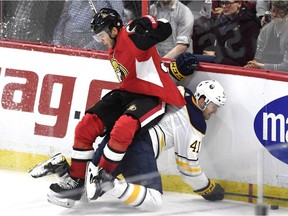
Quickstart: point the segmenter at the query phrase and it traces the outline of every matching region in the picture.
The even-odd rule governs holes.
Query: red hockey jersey
[[[166,103],[178,106],[184,106],[186,103],[169,74],[167,69],[164,65],[156,49],[156,46],[153,46],[147,50],[138,49],[129,37],[124,26],[119,33],[115,47],[113,49],[109,49],[109,54],[110,60],[119,81],[121,83],[119,89],[130,92],[154,96],[161,98]]]

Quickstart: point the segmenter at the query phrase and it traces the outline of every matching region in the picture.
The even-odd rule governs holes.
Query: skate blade
[[[45,166],[52,162],[56,163],[62,161],[64,156],[63,157],[61,153],[58,153],[52,157],[38,164],[33,168],[29,171],[30,175],[34,178],[37,178],[42,177],[48,175],[53,173],[49,170],[45,169]]]
[[[71,199],[64,198],[60,198],[47,194],[47,201],[55,205],[62,206],[60,207],[70,208],[74,207],[76,201]]]
[[[96,191],[97,191],[96,183],[92,182],[93,177],[97,175],[99,170],[92,162],[88,162],[87,165],[85,179],[85,191],[86,197],[88,201],[95,200],[98,198]]]

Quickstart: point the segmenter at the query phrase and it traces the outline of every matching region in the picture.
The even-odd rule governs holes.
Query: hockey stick
[[[88,0],[88,2],[91,8],[95,14],[97,13],[97,9],[96,9],[95,5],[94,5],[92,0]]]

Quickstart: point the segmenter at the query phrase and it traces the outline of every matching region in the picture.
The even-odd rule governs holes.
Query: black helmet
[[[123,26],[123,23],[121,18],[117,11],[114,10],[110,8],[103,8],[97,13],[96,13],[91,22],[91,27],[92,29],[96,34],[102,31],[103,31],[107,26],[110,31],[113,28],[111,27],[115,27],[119,29]]]

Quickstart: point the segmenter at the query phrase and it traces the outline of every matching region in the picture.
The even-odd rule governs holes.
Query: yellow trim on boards
[[[50,157],[46,155],[42,155],[27,153],[19,152],[4,150],[0,150],[0,169],[4,169],[22,171],[27,172],[37,164],[49,158]]]
[[[238,182],[219,180],[214,179],[215,183],[220,183],[225,190],[225,199],[240,201],[248,203],[252,203],[257,204],[257,185],[253,184]],[[282,188],[268,185],[264,185],[263,192],[264,190],[264,203],[271,205],[277,205],[285,207],[288,207],[288,188]],[[163,188],[164,191],[168,191],[184,193],[193,193],[193,189],[181,179],[181,177],[177,175],[161,175],[162,178]]]
[[[4,169],[27,172],[34,167],[34,166],[43,161],[46,160],[52,156],[28,153],[20,152],[5,150],[0,150],[0,169]],[[70,162],[70,159],[67,159],[68,162]]]

